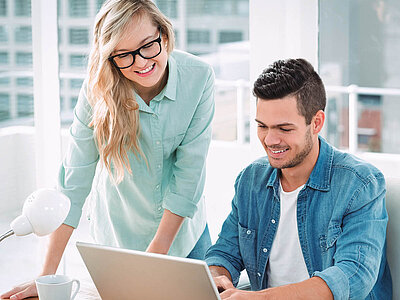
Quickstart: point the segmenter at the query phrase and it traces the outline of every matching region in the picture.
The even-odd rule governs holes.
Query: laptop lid
[[[200,260],[175,257],[138,251],[117,248],[81,242],[77,242],[76,245],[93,280],[100,295],[103,300],[129,300],[133,299],[144,300],[189,300],[220,300],[219,294],[206,263]]]

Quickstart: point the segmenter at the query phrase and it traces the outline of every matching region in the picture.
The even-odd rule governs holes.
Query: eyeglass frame
[[[125,52],[111,56],[108,59],[116,68],[121,69],[125,69],[130,67],[135,63],[135,59],[136,55],[138,55],[143,58],[146,59],[151,59],[157,56],[162,52],[162,48],[161,44],[162,38],[161,40],[162,33],[161,28],[158,28],[159,32],[159,36],[158,38],[147,43],[137,49],[133,51]],[[155,42],[157,42],[158,43],[160,48],[159,52],[155,55],[150,57],[144,57],[140,52],[141,49]],[[121,55],[125,55],[123,54],[128,54],[132,56],[133,58],[132,62],[129,66],[125,67],[119,67],[115,61],[114,58]]]

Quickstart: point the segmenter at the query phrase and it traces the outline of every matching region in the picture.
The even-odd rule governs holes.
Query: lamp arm
[[[10,230],[4,234],[0,236],[0,242],[4,240],[6,238],[14,234],[14,231],[12,230]]]

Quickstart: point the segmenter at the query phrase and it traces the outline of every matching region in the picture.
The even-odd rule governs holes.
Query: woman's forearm
[[[47,251],[43,268],[41,275],[55,274],[56,272],[63,254],[66,246],[73,232],[74,228],[68,225],[62,224],[56,231],[51,234]]]
[[[157,231],[152,241],[147,249],[147,252],[159,253],[163,254],[167,254],[185,218],[177,215],[166,209],[165,209],[160,223]]]

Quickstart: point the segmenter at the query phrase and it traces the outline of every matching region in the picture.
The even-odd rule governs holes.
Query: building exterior
[[[33,125],[33,95],[32,60],[31,0],[0,0],[0,127],[18,124]],[[169,17],[173,24],[176,32],[176,47],[190,52],[197,55],[209,54],[217,51],[220,45],[248,40],[249,23],[248,10],[248,0],[158,0],[154,2]],[[72,117],[72,110],[76,103],[79,91],[85,75],[87,60],[92,39],[92,29],[94,17],[105,0],[58,0],[59,42],[60,88],[61,111],[63,126],[68,126]],[[241,73],[248,77],[248,70]]]

